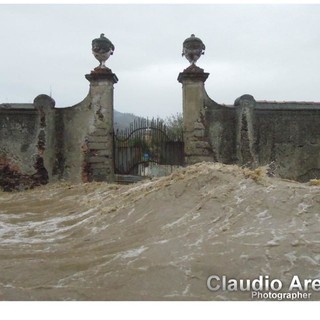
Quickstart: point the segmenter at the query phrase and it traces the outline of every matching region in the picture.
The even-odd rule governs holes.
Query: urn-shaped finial
[[[102,33],[99,38],[94,39],[92,42],[92,52],[95,57],[100,63],[101,64],[97,67],[100,68],[106,68],[105,63],[105,62],[113,53],[115,49],[115,48],[111,41],[105,37],[103,33]]]
[[[183,49],[182,56],[185,56],[186,58],[190,63],[191,64],[195,64],[196,62],[200,57],[200,56],[204,54],[205,46],[201,39],[198,38],[193,34],[183,42]]]

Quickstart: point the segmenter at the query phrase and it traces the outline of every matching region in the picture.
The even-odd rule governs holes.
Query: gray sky
[[[243,94],[252,94],[257,100],[300,101],[320,101],[320,5],[270,5],[232,5],[210,4],[196,5],[178,4],[158,5],[154,4],[48,5],[8,5],[0,4],[0,37],[1,41],[0,66],[0,103],[15,102],[31,102],[39,93],[52,94],[58,107],[71,106],[83,100],[88,93],[89,83],[83,76],[99,64],[91,52],[91,41],[102,33],[115,44],[115,52],[106,63],[120,80],[115,86],[115,109],[122,112],[128,112],[143,116],[168,116],[182,110],[181,84],[177,82],[177,75],[190,64],[181,55],[183,41],[193,33],[202,39],[206,46],[206,51],[196,64],[211,74],[205,84],[208,95],[218,103],[232,104],[236,98]]]

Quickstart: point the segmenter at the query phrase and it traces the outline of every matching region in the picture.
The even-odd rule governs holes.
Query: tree
[[[169,138],[176,141],[183,140],[183,116],[181,112],[177,112],[177,113],[167,117],[164,121],[164,123],[166,127]]]

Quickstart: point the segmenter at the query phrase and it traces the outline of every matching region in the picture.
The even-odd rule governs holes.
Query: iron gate
[[[155,163],[159,165],[184,165],[184,147],[182,135],[175,134],[166,127],[161,120],[157,119],[147,120],[149,119],[140,119],[133,122],[128,129],[115,132],[114,137],[114,147],[115,173],[125,175],[140,175],[139,169],[142,165],[146,167],[151,163]]]

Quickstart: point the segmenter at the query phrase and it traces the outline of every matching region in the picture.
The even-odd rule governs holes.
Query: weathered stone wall
[[[52,173],[45,168],[49,168],[53,161],[52,151],[54,150],[54,143],[53,138],[54,132],[54,100],[45,95],[40,95],[34,100],[34,104],[0,104],[0,186],[5,190],[17,190],[38,185],[47,183]]]
[[[269,173],[279,175],[280,177],[302,181],[306,181],[316,178],[320,178],[320,103],[294,102],[279,102],[255,101],[253,96],[247,94],[238,98],[233,105],[222,105],[217,103],[207,95],[204,84],[209,74],[195,65],[192,65],[179,74],[178,81],[182,83],[183,109],[184,137],[186,165],[201,161],[215,161],[227,164],[236,164],[253,168],[269,165]]]
[[[80,103],[70,108],[55,108],[55,101],[47,95],[36,96],[33,104],[0,104],[0,187],[6,190],[22,189],[62,179],[74,182],[105,181],[114,182],[113,137],[113,85],[119,79],[108,69],[97,68],[85,77],[90,81],[90,89],[87,97]],[[252,168],[263,165],[270,165],[272,171],[282,177],[303,181],[320,177],[320,103],[275,102],[257,101],[250,95],[244,95],[237,99],[232,106],[218,104],[209,97],[205,90],[204,83],[208,76],[201,68],[192,65],[179,74],[178,81],[182,83],[183,99],[183,121],[186,165],[202,161],[214,161],[230,164],[246,165]]]
[[[82,102],[74,106],[58,110],[58,117],[60,121],[60,132],[62,136],[58,154],[61,162],[59,166],[59,170],[60,178],[70,181],[75,182],[87,181],[84,164],[86,152],[85,139],[92,121],[92,113],[90,109],[90,100],[87,96]]]
[[[213,152],[213,160],[225,163],[234,163],[251,167],[255,167],[263,165],[270,165],[273,172],[284,178],[305,181],[315,178],[320,178],[320,103],[309,103],[287,102],[283,103],[271,102],[259,102],[249,95],[244,95],[235,101],[234,106],[218,105],[207,96],[206,103],[206,129]]]
[[[114,182],[113,143],[113,84],[117,82],[117,78],[108,68],[93,71],[85,77],[90,81],[90,89],[86,98],[80,103],[72,107],[64,108],[54,108],[55,104],[54,100],[46,95],[40,95],[36,97],[33,104],[0,104],[0,188],[7,190],[20,190],[59,180],[66,180],[74,182],[103,181]]]
[[[110,72],[101,72],[94,72],[86,76],[90,83],[90,90],[88,96],[79,104],[72,107],[63,109],[60,116],[63,126],[63,146],[61,146],[63,157],[63,178],[75,182],[105,181],[114,182],[113,141],[113,84],[117,82],[117,77]]]
[[[320,178],[320,104],[296,103],[282,103],[278,104],[272,103],[261,103],[257,102],[255,109],[255,116],[253,120],[253,124],[255,135],[255,150],[259,163],[266,164],[274,162],[276,166],[276,171],[280,176],[301,181],[307,181],[314,178]]]
[[[237,118],[236,113],[234,107],[227,106],[221,105],[210,99],[206,93],[204,102],[205,108],[205,114],[206,124],[205,131],[209,142],[212,149],[213,155],[211,160],[227,164],[232,164],[237,162],[236,149],[236,132]]]

